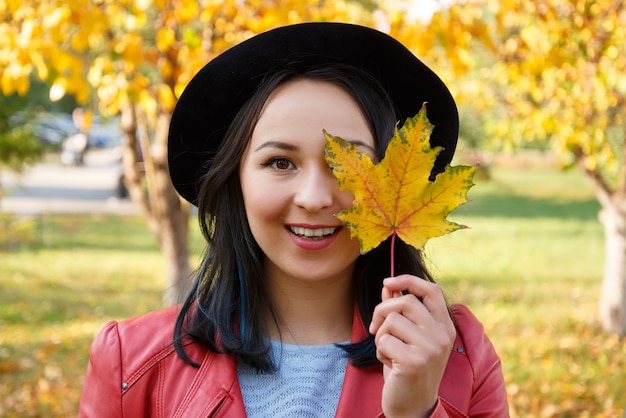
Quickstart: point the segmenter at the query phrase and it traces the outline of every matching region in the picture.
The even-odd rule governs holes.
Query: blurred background
[[[626,131],[626,9],[622,0],[331,0],[46,0],[0,1],[0,193],[0,417],[63,417],[76,415],[91,339],[107,321],[135,316],[180,300],[185,278],[195,268],[204,245],[196,226],[193,208],[177,197],[167,175],[166,144],[170,115],[176,100],[194,73],[217,54],[251,36],[277,26],[308,21],[343,21],[371,26],[395,36],[443,78],[459,104],[462,137],[453,163],[478,166],[469,202],[449,217],[471,228],[430,241],[425,249],[432,268],[452,303],[466,303],[482,321],[502,358],[512,417],[624,417],[626,405]]]

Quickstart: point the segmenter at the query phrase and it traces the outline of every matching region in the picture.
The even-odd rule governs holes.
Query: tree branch
[[[599,170],[597,168],[591,169],[585,163],[587,156],[579,145],[573,151],[576,160],[583,169],[592,182],[594,190],[598,200],[603,208],[610,207],[612,204],[612,197],[615,191],[606,181]]]

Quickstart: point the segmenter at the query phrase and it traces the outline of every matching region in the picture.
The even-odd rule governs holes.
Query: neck
[[[314,283],[285,278],[271,277],[269,281],[269,291],[275,319],[267,308],[264,320],[269,338],[287,343],[305,345],[317,345],[337,343],[349,340],[351,335],[354,303],[351,287],[351,276]]]

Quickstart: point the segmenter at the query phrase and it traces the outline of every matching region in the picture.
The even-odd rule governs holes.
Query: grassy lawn
[[[450,218],[471,228],[430,241],[426,249],[434,271],[452,303],[466,303],[483,322],[502,359],[513,417],[622,417],[626,402],[626,342],[600,332],[597,309],[603,261],[603,233],[597,219],[598,208],[587,180],[576,172],[563,173],[547,169],[494,169],[491,181],[480,180],[470,193],[472,201],[455,212]],[[0,417],[75,417],[91,340],[107,320],[135,316],[160,307],[165,278],[164,264],[154,239],[140,218],[89,216],[45,216],[31,220],[28,243],[0,250]],[[196,235],[193,247],[201,247]]]
[[[548,169],[518,170],[498,169],[490,182],[479,182],[470,193],[472,201],[461,208],[450,218],[471,228],[429,241],[428,248],[434,271],[439,273],[440,283],[447,289],[450,301],[467,304],[484,324],[502,359],[513,417],[622,417],[626,406],[626,343],[613,336],[603,335],[599,327],[597,313],[604,254],[602,227],[597,220],[598,207],[589,184],[579,172],[556,172]]]

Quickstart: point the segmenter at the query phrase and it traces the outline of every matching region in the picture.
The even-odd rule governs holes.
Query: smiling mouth
[[[335,234],[341,227],[331,228],[317,228],[313,229],[295,226],[289,226],[289,230],[294,234],[301,237],[314,240],[319,240]]]

